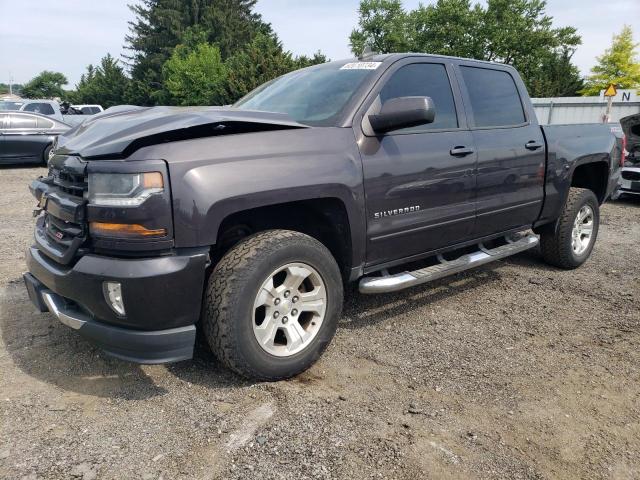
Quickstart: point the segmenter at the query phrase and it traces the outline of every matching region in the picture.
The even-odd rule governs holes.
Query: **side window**
[[[494,127],[520,125],[526,121],[521,99],[513,77],[505,71],[482,68],[461,66],[463,79],[469,94],[475,127]]]
[[[52,129],[54,126],[54,122],[50,120],[43,118],[38,117],[36,120],[37,120],[37,128],[42,129]]]
[[[428,96],[433,100],[436,109],[435,122],[401,130],[397,132],[416,132],[435,129],[458,128],[458,124],[454,99],[448,75],[443,64],[417,63],[403,66],[394,73],[380,92],[380,99],[383,105],[388,99],[410,96]]]
[[[30,103],[24,107],[23,111],[27,111],[41,114],[46,115],[54,115],[55,113],[53,108],[50,104],[44,103]]]
[[[35,129],[37,124],[36,121],[36,117],[31,115],[9,114],[9,123],[10,121],[9,130]]]

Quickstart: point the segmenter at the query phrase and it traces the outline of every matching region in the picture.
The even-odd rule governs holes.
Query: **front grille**
[[[621,175],[623,179],[631,181],[640,181],[640,172],[636,171],[628,170],[623,170]]]
[[[49,175],[52,179],[54,184],[58,186],[61,191],[73,196],[82,198],[88,187],[86,177],[82,174],[76,174],[68,172],[65,172],[54,167],[49,168]]]
[[[75,157],[57,158],[51,161],[48,176],[35,182],[31,187],[41,196],[35,195],[40,201],[40,206],[44,208],[44,213],[37,223],[36,232],[36,242],[40,250],[49,257],[61,264],[69,264],[75,257],[79,249],[85,242],[88,236],[88,225],[86,221],[86,193],[88,189],[86,175],[86,163]]]
[[[81,224],[61,220],[51,214],[47,213],[45,216],[45,232],[50,240],[68,249],[76,238],[85,236],[85,227]]]

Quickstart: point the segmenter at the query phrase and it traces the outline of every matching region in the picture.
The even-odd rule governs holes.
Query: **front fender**
[[[192,247],[216,244],[220,225],[226,217],[245,210],[297,201],[322,198],[337,198],[345,205],[351,229],[353,265],[359,265],[364,257],[365,231],[364,196],[360,155],[351,130],[340,128],[311,128],[307,129],[265,132],[190,140],[152,147],[144,154],[166,159],[170,169],[176,247]]]

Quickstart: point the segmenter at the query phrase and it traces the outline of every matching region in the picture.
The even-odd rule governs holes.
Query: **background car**
[[[7,110],[29,112],[44,115],[72,126],[78,125],[91,116],[102,111],[101,105],[83,105],[73,106],[73,113],[69,112],[68,109],[62,108],[62,106],[58,101],[45,99],[12,99],[10,100],[4,100],[0,101],[0,110]]]
[[[69,130],[70,126],[64,123],[42,115],[18,111],[0,111],[0,164],[17,163],[37,163],[46,164],[50,150],[57,136]]]
[[[640,199],[640,113],[623,118],[620,122],[626,136],[626,148],[628,152],[625,163],[621,171],[621,181],[618,190],[614,196],[615,199],[624,196],[634,196]]]
[[[81,105],[70,105],[75,109],[81,111],[83,115],[92,115],[100,113],[104,111],[103,107],[99,105],[91,104],[83,104]]]

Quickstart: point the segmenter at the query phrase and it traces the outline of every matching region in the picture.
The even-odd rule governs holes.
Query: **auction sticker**
[[[376,70],[380,66],[382,62],[354,62],[352,63],[348,63],[342,66],[340,70]]]

